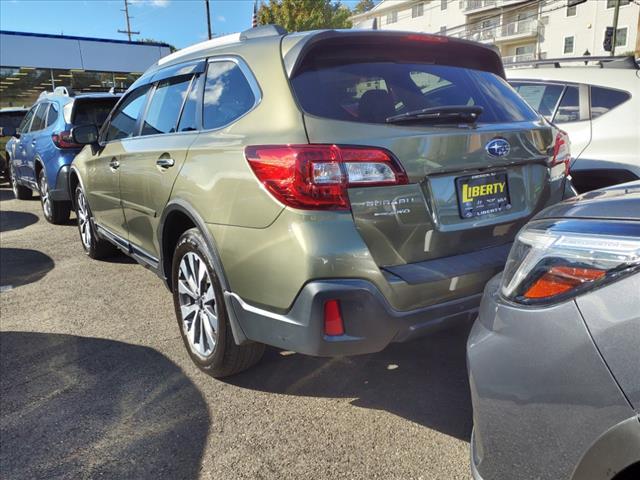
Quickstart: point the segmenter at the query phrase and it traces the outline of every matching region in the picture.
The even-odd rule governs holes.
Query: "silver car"
[[[588,193],[544,210],[519,232],[502,275],[494,278],[487,284],[479,314],[468,339],[467,354],[473,409],[474,427],[471,444],[472,473],[475,479],[640,479],[640,181]]]

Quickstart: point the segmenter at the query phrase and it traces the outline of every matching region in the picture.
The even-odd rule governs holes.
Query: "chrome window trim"
[[[211,132],[215,132],[224,129],[240,120],[254,110],[255,110],[262,100],[262,91],[252,71],[245,61],[238,56],[225,56],[211,57],[207,59],[207,68],[204,74],[204,80],[200,100],[201,129],[199,131],[204,133]],[[204,97],[206,90],[206,83],[209,64],[217,62],[226,62],[234,62],[239,68],[247,81],[254,96],[254,104],[243,114],[224,125],[209,129],[204,129]]]

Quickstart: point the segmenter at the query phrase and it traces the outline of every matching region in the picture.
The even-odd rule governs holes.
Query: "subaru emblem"
[[[510,146],[509,142],[504,139],[500,138],[495,138],[486,144],[485,149],[490,156],[497,157],[502,157],[507,155],[510,151]]]

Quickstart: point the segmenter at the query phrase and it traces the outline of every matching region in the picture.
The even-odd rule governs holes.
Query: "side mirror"
[[[0,127],[0,137],[7,136],[17,136],[17,129],[14,127],[8,126],[4,126],[6,127]]]
[[[99,135],[97,127],[94,125],[83,125],[72,128],[71,133],[74,143],[84,145],[88,145],[97,144]]]

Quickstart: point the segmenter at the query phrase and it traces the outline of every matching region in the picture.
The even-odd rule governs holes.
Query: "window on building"
[[[447,6],[448,0],[441,0],[441,10],[446,10],[447,8]]]
[[[207,72],[204,95],[203,110],[203,128],[208,129],[220,128],[229,124],[246,113],[254,106],[256,99],[248,81],[241,69],[236,63],[229,61],[217,61],[209,63]]]
[[[631,97],[628,92],[606,88],[591,86],[591,117],[594,119],[602,115],[626,101]]]
[[[574,36],[564,37],[564,41],[563,52],[564,54],[568,54],[573,53],[574,49]]]
[[[628,30],[627,26],[622,28],[618,28],[616,31],[616,47],[625,47],[627,44],[627,34]]]
[[[534,44],[530,44],[528,45],[520,46],[516,47],[515,52],[516,56],[526,55],[529,54],[533,54],[535,51],[535,46]]]
[[[579,89],[575,86],[567,86],[559,105],[553,121],[559,124],[564,123],[579,121],[580,119],[579,96]]]
[[[114,113],[108,128],[105,140],[109,141],[127,138],[135,135],[135,129],[137,121],[143,107],[146,103],[147,97],[149,90],[149,84],[136,89],[125,98]]]
[[[614,8],[616,4],[616,0],[607,0],[607,4],[606,7],[607,9]],[[620,5],[621,7],[629,4],[631,0],[620,0]]]
[[[420,17],[424,15],[424,6],[423,2],[418,4],[412,6],[412,18],[415,18]]]
[[[164,80],[159,82],[151,99],[150,104],[144,119],[141,135],[148,135],[172,133],[176,131],[179,116],[191,82],[191,76],[183,76],[181,77]]]
[[[398,15],[397,16],[397,11],[393,11],[388,13],[386,19],[386,23],[389,24],[396,23]]]
[[[575,5],[571,6],[567,5],[566,14],[567,17],[576,16],[577,12],[577,5]]]

